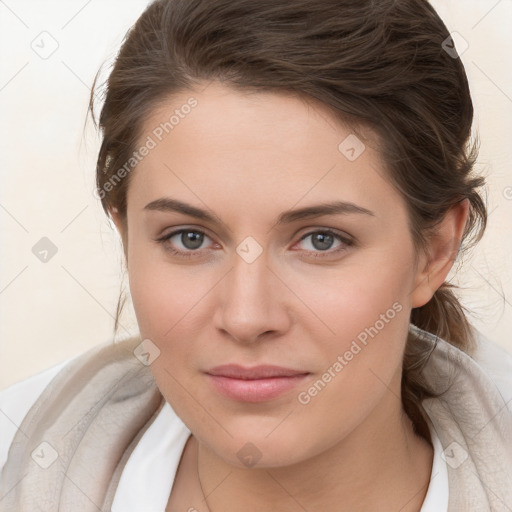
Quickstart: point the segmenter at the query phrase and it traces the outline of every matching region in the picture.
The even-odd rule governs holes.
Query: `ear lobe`
[[[423,253],[420,259],[413,291],[411,293],[412,308],[422,307],[431,299],[435,292],[445,281],[457,257],[460,247],[469,212],[469,201],[466,199],[450,208],[428,243],[427,254]]]

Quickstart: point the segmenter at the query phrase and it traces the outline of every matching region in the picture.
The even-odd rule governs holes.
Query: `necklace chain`
[[[212,512],[211,511],[207,503],[205,494],[202,485],[199,474],[199,447],[197,443],[197,450],[196,465],[197,477],[203,498],[203,502],[204,502],[208,512]]]

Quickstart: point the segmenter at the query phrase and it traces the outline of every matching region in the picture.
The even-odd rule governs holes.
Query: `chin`
[[[241,468],[266,468],[287,466],[297,463],[311,455],[306,452],[315,451],[305,445],[304,440],[308,436],[304,433],[297,433],[297,429],[286,429],[279,432],[278,422],[274,422],[273,427],[269,429],[266,425],[258,427],[252,420],[252,428],[244,428],[226,425],[228,431],[233,433],[233,437],[223,433],[222,438],[213,439],[208,436],[196,436],[202,444],[204,444],[219,457],[229,464]]]

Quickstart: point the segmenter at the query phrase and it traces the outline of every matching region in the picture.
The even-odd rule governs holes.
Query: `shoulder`
[[[498,389],[504,400],[512,412],[512,354],[502,347],[486,337],[479,331],[477,331],[477,347],[472,359],[478,364],[481,369],[494,383]]]
[[[509,441],[512,437],[512,357],[507,351],[476,330],[476,349],[469,355],[443,339],[425,331],[417,330],[417,341],[423,344],[428,352],[428,359],[420,370],[432,396],[423,400],[422,404],[442,444],[449,478],[450,505],[456,510],[491,510],[496,510],[505,502],[512,502],[512,490],[510,483],[512,476],[512,446]]]
[[[36,403],[44,396],[44,392],[52,382],[60,379],[63,384],[70,381],[81,373],[86,373],[89,379],[96,369],[91,368],[91,362],[95,367],[99,367],[98,361],[105,363],[109,361],[114,364],[126,358],[127,353],[133,354],[132,351],[138,338],[133,337],[116,343],[111,340],[98,344],[83,352],[34,375],[10,386],[0,392],[0,474],[6,462],[10,447],[24,419]],[[79,379],[85,386],[85,379]]]
[[[512,359],[512,355],[507,350],[485,336],[482,332],[475,328],[476,347],[471,355],[464,352],[447,341],[415,326],[410,323],[410,328],[415,336],[415,342],[423,344],[425,350],[429,351],[430,355],[421,373],[426,376],[435,393],[443,393],[451,387],[456,381],[463,382],[467,385],[471,381],[475,386],[484,385],[498,394],[512,408]]]
[[[12,385],[1,391],[0,392],[0,472],[3,467],[7,458],[9,447],[24,417],[39,397],[42,392],[58,373],[63,368],[78,356],[74,356],[62,362]]]

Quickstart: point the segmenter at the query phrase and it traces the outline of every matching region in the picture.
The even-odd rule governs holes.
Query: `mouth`
[[[236,401],[257,403],[267,401],[282,395],[301,384],[310,373],[299,370],[269,365],[264,365],[251,368],[247,368],[237,365],[223,365],[205,372],[215,390]]]

